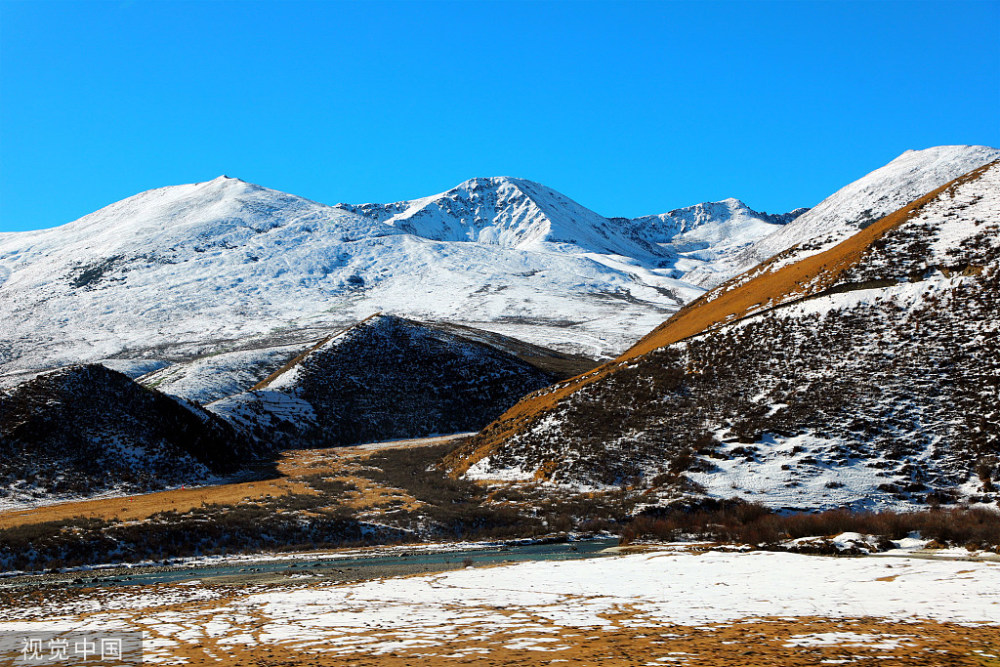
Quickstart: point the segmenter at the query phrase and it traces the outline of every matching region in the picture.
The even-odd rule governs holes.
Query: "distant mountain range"
[[[6,323],[0,338],[0,374],[10,386],[26,373],[73,363],[103,361],[131,375],[209,354],[304,343],[379,311],[430,321],[464,322],[514,335],[530,342],[595,356],[615,354],[704,290],[687,282],[684,275],[779,228],[793,216],[760,215],[736,200],[696,206],[660,216],[630,220],[605,218],[538,184],[511,178],[474,179],[437,196],[389,205],[327,206],[223,176],[211,182],[146,191],[61,227],[37,232],[0,234],[0,308]]]
[[[532,343],[596,357],[618,354],[680,307],[759,260],[820,233],[836,236],[990,160],[998,152],[982,147],[953,146],[911,152],[832,196],[808,214],[763,215],[732,199],[634,219],[606,218],[539,184],[515,178],[476,178],[438,195],[400,203],[328,206],[226,177],[203,183],[163,188],[141,193],[63,226],[42,231],[0,234],[0,310],[6,324],[0,336],[0,385],[10,386],[37,371],[80,362],[103,362],[132,376],[205,355],[304,344],[378,311],[428,321],[463,323],[514,336]]]

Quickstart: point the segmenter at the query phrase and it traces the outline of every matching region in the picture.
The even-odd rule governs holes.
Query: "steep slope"
[[[476,430],[490,422],[522,396],[589,366],[590,362],[464,327],[424,324],[392,316],[377,315],[322,341],[294,359],[250,391],[210,404],[209,408],[266,442],[285,447],[330,446]]]
[[[303,351],[300,344],[261,347],[211,354],[172,364],[141,375],[135,379],[141,385],[174,396],[204,405],[211,402],[246,391],[265,379]]]
[[[46,502],[110,492],[134,492],[205,481],[237,470],[258,452],[222,420],[197,407],[140,387],[124,375],[97,365],[69,367],[41,375],[0,396],[0,505],[11,506],[43,498]]]
[[[828,249],[888,214],[914,201],[925,194],[978,167],[1000,158],[1000,149],[983,146],[960,146],[939,146],[917,151],[907,151],[886,165],[845,186],[787,226],[759,239],[741,251],[721,258],[715,274],[701,270],[689,275],[692,282],[712,288],[732,275],[743,272],[787,250],[782,262],[772,265],[776,268]]]
[[[634,485],[653,504],[687,496],[744,497],[780,507],[877,506],[968,499],[995,502],[992,482],[1000,450],[1000,168],[996,161],[950,183],[823,252],[713,291],[674,317],[620,359],[589,374],[531,395],[448,459],[453,471],[474,477],[539,478],[572,485]]]
[[[528,180],[504,177],[471,179],[444,193],[411,201],[385,205],[370,204],[357,206],[342,204],[337,206],[365,215],[411,234],[436,241],[468,241],[528,250],[544,250],[543,244],[570,245],[576,250],[601,254],[614,254],[635,258],[665,255],[660,249],[640,239],[629,238],[627,229],[574,202],[556,191]]]

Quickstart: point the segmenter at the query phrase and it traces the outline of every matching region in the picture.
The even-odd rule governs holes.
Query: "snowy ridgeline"
[[[734,200],[642,221],[607,219],[536,183],[508,178],[476,179],[432,198],[383,206],[328,206],[225,177],[210,182],[159,189],[136,195],[67,225],[46,231],[0,235],[0,307],[7,323],[0,345],[0,373],[105,359],[174,359],[303,340],[298,330],[347,325],[381,310],[426,320],[482,323],[502,331],[509,324],[530,341],[598,355],[614,354],[703,290],[682,279],[689,268],[712,261],[719,251],[742,246],[779,227],[785,218],[757,214]]]
[[[860,209],[876,216],[990,159],[992,149],[956,146],[909,153],[822,202],[816,213],[763,214],[732,198],[636,219],[606,218],[535,182],[511,178],[479,178],[434,196],[399,203],[328,206],[230,178],[143,192],[61,227],[37,232],[0,234],[0,308],[6,319],[0,344],[0,386],[12,386],[33,371],[81,362],[107,361],[134,375],[178,360],[303,343],[380,311],[424,320],[466,323],[538,344],[595,357],[614,356],[701,293],[747,267],[736,259],[766,240],[767,252],[780,250],[815,234],[852,228]],[[216,398],[226,387],[208,386],[186,390],[188,394]]]
[[[831,287],[811,297],[760,309],[753,315],[632,360],[561,398],[555,408],[521,420],[485,459],[474,460],[468,476],[482,479],[529,479],[544,469],[553,483],[578,488],[606,488],[627,483],[647,492],[642,502],[655,505],[686,497],[743,498],[782,508],[818,508],[848,505],[873,509],[958,500],[992,503],[998,499],[993,482],[1000,474],[1000,422],[997,415],[1000,344],[1000,162],[962,179],[869,247],[861,259],[838,274]],[[468,444],[467,452],[481,451],[487,435]]]
[[[741,251],[722,259],[718,270],[734,275],[745,272],[778,253],[794,248],[778,261],[768,264],[766,270],[772,271],[828,249],[878,220],[952,180],[1000,157],[1000,149],[981,146],[941,146],[918,151],[908,151],[883,167],[844,187],[796,219],[794,223],[757,240]],[[693,273],[693,280],[710,287],[720,283],[701,280]]]

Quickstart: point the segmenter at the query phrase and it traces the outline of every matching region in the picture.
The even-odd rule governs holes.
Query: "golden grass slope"
[[[506,441],[534,423],[561,401],[581,388],[614,372],[621,366],[655,350],[789,302],[817,295],[834,285],[843,274],[862,260],[874,242],[890,231],[918,215],[925,206],[959,185],[976,180],[1000,161],[995,161],[974,170],[936,189],[904,207],[882,218],[834,247],[795,263],[772,270],[773,266],[795,247],[722,284],[686,306],[616,359],[592,371],[527,396],[487,427],[477,436],[448,456],[444,463],[454,476],[461,475],[472,465],[493,453]]]

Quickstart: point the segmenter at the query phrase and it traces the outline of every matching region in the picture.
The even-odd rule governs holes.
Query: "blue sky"
[[[910,148],[959,143],[1000,145],[1000,2],[428,2],[49,2],[0,0],[0,231],[54,227],[145,189],[208,179],[225,174],[327,203],[401,200],[440,192],[473,176],[512,175],[543,182],[604,215],[641,215],[732,196],[769,213],[810,205]]]

